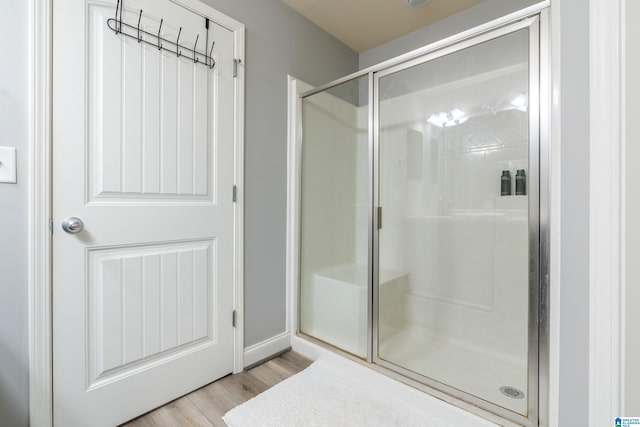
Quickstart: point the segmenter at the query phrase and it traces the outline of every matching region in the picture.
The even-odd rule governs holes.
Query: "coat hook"
[[[124,0],[119,0],[121,1],[121,5],[119,13],[120,13],[119,18],[119,31],[121,34],[122,20],[122,14],[124,7]]]
[[[161,19],[158,32],[158,37],[157,35],[158,41],[158,50],[161,50],[162,48],[162,43],[161,30],[163,23],[163,18],[161,18]]]
[[[140,27],[141,19],[143,11],[141,8],[140,10],[138,22],[137,29],[138,34],[138,38],[137,39],[139,44],[142,40],[142,39],[140,35]]]
[[[115,14],[115,20],[114,18],[115,23],[115,27],[114,29],[116,34],[118,34],[119,33],[118,28],[118,13],[120,5],[120,0],[117,0],[117,2]]]
[[[212,52],[215,44],[215,41],[213,41],[211,47],[209,54],[209,58],[211,61],[211,65],[208,67],[213,68],[215,65],[215,61],[212,56]]]
[[[207,31],[205,45],[203,52],[199,52],[198,46],[200,35],[197,33],[194,42],[193,49],[188,48],[187,44],[183,45],[180,44],[180,39],[183,27],[179,28],[175,42],[163,37],[162,30],[164,19],[160,19],[157,35],[157,44],[148,38],[153,36],[142,25],[143,9],[139,9],[137,27],[124,22],[122,19],[124,11],[124,0],[116,0],[115,17],[106,19],[106,26],[116,33],[134,39],[139,43],[149,44],[157,47],[159,51],[166,50],[168,53],[174,51],[168,46],[175,45],[175,53],[177,57],[186,56],[190,50],[192,53],[191,58],[194,64],[201,63],[211,69],[215,68],[216,62],[213,56],[213,52],[216,42],[213,40],[210,47],[208,43],[209,35]],[[167,47],[163,46],[163,42],[167,42]],[[134,28],[137,32],[134,36],[133,32]],[[123,24],[126,29],[123,33]],[[183,55],[183,51],[187,53]]]
[[[179,57],[181,56],[181,52],[179,49],[179,39],[181,34],[182,28],[183,27],[180,27],[177,38],[176,43],[176,53],[177,57]]]
[[[193,59],[194,63],[198,63],[199,62],[199,58],[196,57],[196,50],[199,37],[199,34],[198,34],[195,41],[193,49]]]

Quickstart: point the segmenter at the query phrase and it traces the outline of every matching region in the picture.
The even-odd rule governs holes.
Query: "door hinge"
[[[54,230],[53,221],[51,218],[49,221],[49,231],[52,236]]]
[[[234,203],[237,202],[237,187],[238,186],[234,185],[232,191],[232,200]]]
[[[233,63],[233,77],[235,78],[237,77],[238,67],[238,66],[242,61],[243,60],[234,58]]]
[[[235,327],[236,327],[236,310],[233,310],[232,315],[232,326]]]
[[[377,218],[377,223],[376,225],[377,229],[381,229],[382,227],[382,207],[379,206],[378,205],[376,214]]]

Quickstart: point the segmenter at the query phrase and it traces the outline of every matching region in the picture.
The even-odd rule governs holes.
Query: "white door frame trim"
[[[52,346],[51,237],[49,220],[51,216],[51,104],[51,61],[52,1],[30,0],[29,5],[29,121],[29,136],[28,183],[29,247],[28,255],[29,273],[29,398],[30,426],[52,426],[53,407],[52,394]]]
[[[34,427],[53,426],[52,329],[52,283],[51,256],[52,244],[50,219],[52,202],[51,158],[52,92],[52,0],[30,0],[29,5],[29,61],[28,65],[29,85],[28,89],[29,97],[28,217],[29,229],[28,234],[29,294],[28,298],[29,342],[29,411],[30,425]],[[237,322],[234,331],[234,373],[241,372],[244,367],[243,283],[244,175],[244,144],[245,28],[243,24],[219,12],[198,0],[170,0],[201,15],[208,16],[212,21],[234,32],[234,57],[240,60],[234,85],[235,106],[234,117],[234,183],[237,187],[237,196],[234,208],[234,306]]]
[[[299,323],[298,314],[299,294],[298,290],[299,274],[299,217],[300,195],[301,135],[301,94],[313,88],[311,85],[288,74],[288,117],[287,172],[287,193],[286,268],[287,332],[292,337],[297,335]]]
[[[623,130],[624,120],[624,69],[623,65],[624,31],[624,2],[620,0],[589,0],[590,106],[590,171],[589,290],[589,422],[592,427],[606,425],[613,422],[614,417],[623,415],[624,389],[623,341],[624,253],[625,244],[624,225],[625,189],[624,134]]]

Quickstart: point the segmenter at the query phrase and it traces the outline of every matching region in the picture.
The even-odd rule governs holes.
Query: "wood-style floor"
[[[290,351],[240,374],[227,376],[142,416],[122,425],[122,427],[170,427],[179,426],[183,427],[192,426],[211,427],[226,426],[221,417],[228,411],[307,367],[311,361],[296,353]]]

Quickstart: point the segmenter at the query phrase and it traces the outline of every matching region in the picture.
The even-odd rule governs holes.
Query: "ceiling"
[[[286,4],[329,33],[358,53],[380,45],[461,11],[481,2],[483,0],[433,0],[426,5],[410,8],[405,6],[403,0],[281,0]]]

